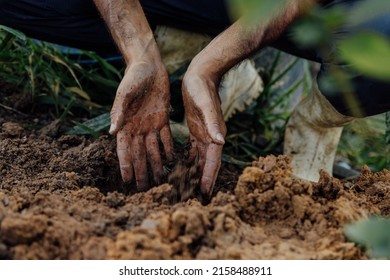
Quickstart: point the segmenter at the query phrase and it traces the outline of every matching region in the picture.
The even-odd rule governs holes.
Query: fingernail
[[[116,128],[115,124],[113,123],[112,122],[109,130],[109,133],[112,134],[115,132]]]
[[[216,140],[222,144],[224,144],[225,143],[223,135],[220,133],[219,132],[216,136]]]

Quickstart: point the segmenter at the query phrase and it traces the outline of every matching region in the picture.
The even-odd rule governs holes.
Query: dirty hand
[[[134,62],[129,65],[126,70],[125,75],[118,88],[116,96],[111,113],[111,121],[110,134],[117,134],[117,150],[122,178],[126,182],[130,181],[135,177],[137,188],[139,190],[145,190],[149,188],[151,183],[160,184],[164,173],[162,160],[159,147],[158,137],[160,136],[165,152],[167,159],[171,162],[173,155],[173,145],[171,133],[169,125],[169,104],[170,100],[168,75],[163,65],[144,62]],[[149,182],[148,169],[148,165],[153,176],[153,182]]]
[[[221,102],[218,93],[218,82],[204,76],[198,72],[188,70],[183,80],[183,98],[188,126],[189,127],[191,143],[190,160],[197,161],[200,167],[201,173],[201,179],[200,183],[201,191],[206,196],[211,197],[213,188],[220,168],[221,162],[222,149],[224,144],[224,138],[226,134],[226,127],[221,108]]]

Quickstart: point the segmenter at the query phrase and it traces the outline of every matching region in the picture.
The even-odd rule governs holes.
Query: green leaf
[[[242,167],[246,167],[251,165],[251,162],[247,162],[239,160],[235,158],[224,153],[222,155],[222,161],[228,163],[234,164]]]
[[[110,115],[109,113],[105,113],[101,115],[85,122],[81,124],[76,122],[76,126],[75,126],[67,132],[67,134],[71,134],[80,135],[90,134],[94,136],[100,131],[104,130],[108,130],[108,129],[110,125]]]
[[[386,112],[386,128],[385,139],[386,143],[390,149],[390,112]]]
[[[26,39],[26,35],[23,33],[17,30],[6,26],[0,25],[0,31],[3,30],[13,35],[19,39],[25,41]]]
[[[380,80],[390,81],[390,42],[383,36],[379,34],[371,32],[359,32],[339,42],[340,55],[342,60],[350,64],[354,68],[361,73],[373,78],[382,79]]]
[[[380,0],[372,0],[368,1],[360,1],[357,5],[353,5],[352,10],[349,6],[349,11],[346,15],[348,24],[352,26],[357,26],[363,22],[367,22],[379,16],[384,15],[388,15],[390,12],[390,6],[388,1]]]
[[[244,0],[246,1],[240,0],[230,0],[230,12],[234,18],[238,18],[244,15],[251,21],[261,22],[260,21],[266,22],[272,18],[274,14],[278,12],[287,2],[287,0]]]
[[[91,99],[88,94],[88,93],[83,90],[83,89],[76,87],[67,87],[66,90],[68,90],[70,92],[78,95],[84,99],[90,101]]]
[[[387,219],[379,217],[372,217],[368,219],[354,224],[346,226],[344,232],[347,237],[351,240],[360,244],[369,250],[370,254],[372,258],[390,258],[390,219]]]
[[[307,48],[317,47],[321,45],[321,44],[328,35],[327,31],[325,30],[323,25],[319,21],[311,20],[305,20],[307,19],[301,21],[292,27],[292,39],[301,46]]]

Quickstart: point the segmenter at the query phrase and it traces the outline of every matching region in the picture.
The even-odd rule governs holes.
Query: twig
[[[0,102],[0,107],[1,107],[7,110],[14,112],[23,116],[27,117],[28,115],[13,108],[5,105],[1,103]]]

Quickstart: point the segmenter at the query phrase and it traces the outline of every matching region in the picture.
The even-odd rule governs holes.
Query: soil
[[[61,135],[59,122],[49,122],[47,115],[33,116],[19,111],[5,102],[0,108],[0,259],[366,259],[367,255],[362,248],[346,239],[342,231],[346,224],[374,215],[390,216],[390,172],[386,170],[374,174],[365,166],[356,181],[340,181],[323,172],[319,183],[309,183],[292,177],[288,158],[281,156],[269,156],[258,160],[244,170],[241,174],[231,166],[223,165],[211,201],[206,201],[194,191],[192,195],[185,188],[186,180],[179,180],[181,172],[179,167],[170,182],[181,181],[174,186],[168,183],[152,188],[146,192],[136,192],[133,185],[125,185],[120,181],[114,138],[105,134],[98,138],[69,135]],[[196,177],[197,171],[183,165],[189,176]],[[1,99],[7,101],[7,91],[3,89]],[[38,125],[43,126],[40,130],[32,129]],[[190,177],[189,182],[198,180]]]

